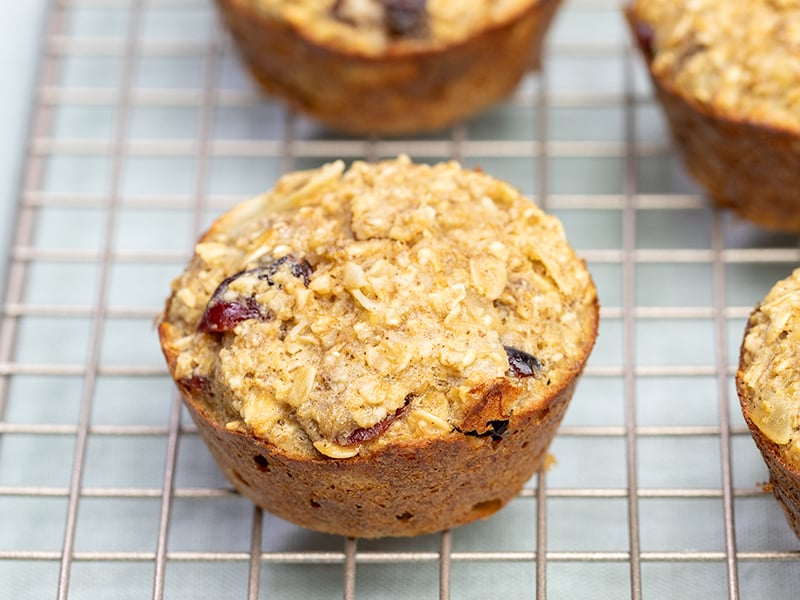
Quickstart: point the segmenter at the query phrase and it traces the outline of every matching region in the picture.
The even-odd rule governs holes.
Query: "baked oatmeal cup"
[[[266,91],[287,100],[294,108],[318,119],[335,129],[362,134],[403,134],[438,129],[480,112],[511,94],[525,73],[539,65],[543,39],[561,0],[225,0],[216,0],[221,15],[247,68]]]
[[[800,2],[796,0],[635,0],[626,7],[626,15],[632,32],[647,66],[658,99],[664,110],[677,148],[689,173],[707,192],[713,202],[764,228],[788,231],[800,231],[800,51]]]
[[[598,320],[597,293],[584,264],[568,245],[561,224],[505,183],[451,161],[428,167],[403,157],[374,164],[355,162],[347,171],[341,161],[284,176],[271,191],[243,203],[216,221],[198,243],[187,270],[175,280],[158,331],[169,369],[200,432],[225,475],[240,492],[272,513],[311,529],[357,537],[407,536],[443,530],[488,516],[509,502],[540,467],[596,339]]]

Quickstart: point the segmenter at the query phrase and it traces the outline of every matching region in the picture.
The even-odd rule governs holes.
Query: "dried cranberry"
[[[302,279],[305,286],[309,285],[312,268],[306,260],[297,260],[293,255],[286,255],[263,266],[239,272],[225,279],[217,288],[212,295],[198,325],[198,331],[205,332],[223,332],[230,331],[241,322],[251,319],[266,321],[273,319],[272,312],[267,308],[262,306],[252,297],[238,297],[232,300],[224,298],[231,283],[242,276],[255,275],[260,281],[266,281],[270,286],[274,285],[273,277],[282,266],[286,265],[290,267],[292,276]]]
[[[541,365],[537,358],[526,352],[510,346],[504,346],[508,358],[510,374],[516,377],[529,377],[534,376],[541,369]]]
[[[198,331],[209,332],[223,332],[233,330],[237,324],[250,319],[268,320],[269,316],[261,307],[254,298],[248,297],[235,301],[223,301],[209,302],[198,326]]]
[[[385,432],[393,422],[402,416],[411,401],[413,394],[408,394],[405,399],[405,403],[392,414],[388,415],[370,427],[362,428],[357,428],[345,435],[338,438],[336,442],[344,446],[348,446],[366,442],[376,438]]]
[[[406,35],[420,29],[424,24],[426,16],[426,0],[381,0],[385,8],[386,27],[392,35]]]
[[[638,22],[635,27],[635,34],[639,47],[649,62],[654,56],[654,33],[653,29],[649,24],[642,22]]]
[[[205,332],[224,332],[232,330],[237,324],[250,319],[268,320],[269,313],[259,305],[253,297],[238,297],[233,300],[226,300],[224,297],[231,283],[243,276],[257,273],[261,269],[254,269],[237,273],[223,280],[212,295],[198,325],[198,331]]]
[[[213,395],[213,390],[210,379],[207,377],[202,375],[192,374],[193,375],[180,379],[177,383],[182,391],[191,395],[196,392],[209,395]]]

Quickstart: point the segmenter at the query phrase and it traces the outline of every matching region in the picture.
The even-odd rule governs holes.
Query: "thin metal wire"
[[[153,600],[159,600],[163,597],[168,537],[168,529],[170,518],[176,468],[176,460],[179,432],[181,404],[180,398],[176,391],[172,391],[172,405],[170,417],[163,485],[160,495],[162,499],[159,522],[159,528],[156,546],[153,591]]]
[[[712,247],[715,252],[715,259],[712,263],[714,317],[716,344],[716,365],[717,375],[716,380],[719,411],[719,431],[720,453],[723,499],[723,512],[729,600],[739,600],[739,581],[736,557],[736,535],[734,523],[733,485],[728,385],[727,323],[725,317],[725,269],[723,263],[717,259],[723,246],[722,217],[719,209],[715,209],[712,227]]]
[[[451,595],[451,581],[452,559],[452,532],[448,530],[440,533],[439,568],[439,596],[440,600],[449,600]]]
[[[214,109],[219,68],[219,41],[213,33],[211,38],[204,46],[203,94],[199,109],[200,124],[196,146],[197,164],[194,189],[196,201],[193,206],[192,217],[192,230],[195,235],[200,233],[208,193],[208,166],[210,141],[213,133]],[[160,520],[157,546],[153,593],[153,600],[161,600],[164,593],[168,535],[174,490],[175,466],[180,434],[181,402],[179,394],[173,392],[173,410],[171,414]],[[257,579],[253,588],[251,576],[251,589],[258,590]],[[258,551],[252,554],[257,561]]]
[[[535,556],[536,564],[536,596],[537,600],[545,600],[547,597],[547,515],[546,506],[548,490],[546,484],[546,469],[542,466],[537,475],[536,497],[537,501],[536,520],[537,525],[536,544],[536,552]]]
[[[626,473],[628,484],[628,519],[630,563],[631,600],[640,600],[642,596],[640,532],[638,493],[636,415],[635,326],[634,310],[636,306],[635,286],[636,210],[630,201],[636,194],[636,131],[635,104],[633,100],[633,72],[631,50],[627,49],[622,65],[625,93],[625,112],[624,131],[626,148],[624,165],[623,189],[625,201],[622,217],[622,256],[623,352],[625,413]]]
[[[530,153],[541,154],[538,141],[503,141],[479,140],[443,141],[376,141],[376,150],[379,156],[397,155],[403,153],[439,157],[452,157],[459,160],[459,155],[492,158],[506,158],[524,156]],[[109,154],[111,147],[108,141],[55,139],[40,138],[33,141],[33,152],[40,155],[65,154],[74,156],[103,157]],[[196,142],[182,139],[146,140],[130,140],[126,145],[126,153],[131,156],[195,157],[197,152]],[[279,141],[262,141],[220,140],[212,143],[212,155],[222,157],[280,157],[283,153],[283,143]],[[342,141],[298,140],[293,143],[293,154],[321,158],[337,155],[343,158],[361,158],[364,154],[364,141]],[[618,142],[554,141],[547,142],[554,157],[617,157],[624,153],[624,145]],[[667,146],[643,147],[642,155],[662,155]],[[463,125],[455,125],[452,129],[455,134],[464,129]]]
[[[260,554],[259,561],[269,564],[317,565],[324,564],[339,565],[348,563],[347,553],[323,552],[276,552]],[[641,552],[642,563],[726,563],[727,556],[725,551],[701,551],[682,550],[662,552]],[[352,559],[357,564],[403,564],[436,563],[439,559],[439,552],[368,552],[353,554]],[[554,563],[630,563],[629,552],[601,551],[586,552],[576,551],[548,551],[548,561]],[[503,552],[454,552],[451,561],[459,563],[528,563],[536,561],[536,552],[507,551]],[[170,562],[225,562],[252,563],[251,552],[202,552],[176,551],[168,553],[167,557]],[[155,552],[73,552],[73,562],[143,562],[152,563],[155,559]],[[781,562],[797,562],[800,558],[799,551],[739,551],[736,556],[738,563]],[[0,560],[57,561],[61,555],[58,551],[23,551],[0,551]]]
[[[141,7],[140,0],[131,0],[124,56],[123,56],[113,148],[114,152],[109,180],[109,198],[103,231],[104,243],[98,277],[98,293],[95,303],[95,315],[92,320],[85,374],[75,447],[58,584],[58,600],[67,600],[81,486],[83,478],[92,402],[94,397],[97,377],[97,367],[99,363],[111,267],[111,254],[114,243],[114,234],[118,216],[119,192],[122,176],[122,153],[128,125],[128,94],[133,82]]]
[[[537,490],[524,490],[520,493],[519,498],[540,498],[540,493],[544,499],[555,498],[614,498],[627,499],[629,494],[627,488],[553,488]],[[692,498],[697,499],[721,499],[724,493],[721,489],[711,488],[650,488],[637,490],[638,498],[659,499]],[[134,488],[84,487],[81,492],[81,497],[88,498],[163,498],[163,488]],[[70,489],[65,487],[29,486],[0,486],[0,496],[18,496],[67,497]],[[173,488],[172,498],[193,499],[235,497],[238,493],[232,488],[207,488],[201,487],[181,488]],[[763,497],[764,491],[759,486],[747,489],[739,488],[732,493],[735,498],[752,498]]]
[[[356,582],[357,545],[357,540],[352,538],[345,538],[344,565],[343,600],[355,600]]]
[[[259,506],[254,506],[253,511],[253,518],[251,532],[251,540],[248,585],[248,600],[257,600],[259,596],[260,581],[261,551],[261,544],[263,528],[263,511]]]
[[[520,498],[540,498],[540,493],[544,499],[554,498],[627,498],[629,494],[627,488],[544,488],[540,491],[538,487],[534,489],[525,489],[519,494]],[[680,498],[722,498],[724,491],[718,488],[648,488],[637,490],[637,497],[642,498],[659,499]],[[110,498],[161,498],[163,494],[162,488],[148,488],[84,487],[81,492],[81,497]],[[69,488],[56,486],[0,486],[0,496],[39,496],[64,497],[68,496]],[[237,495],[232,487],[197,487],[185,488],[177,487],[172,490],[172,498],[197,498],[232,497]],[[731,493],[737,498],[754,497],[763,497],[764,491],[760,486],[751,488],[738,488]]]

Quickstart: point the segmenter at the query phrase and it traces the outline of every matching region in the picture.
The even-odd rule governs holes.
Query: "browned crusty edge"
[[[769,471],[772,492],[784,511],[788,521],[797,536],[800,537],[800,471],[784,458],[782,448],[763,434],[759,428],[751,419],[747,411],[747,406],[752,404],[751,389],[742,382],[742,374],[745,368],[747,359],[743,342],[740,354],[740,360],[736,380],[736,387],[743,415],[755,443],[760,452]],[[752,320],[749,320],[743,337],[744,340],[751,328]]]
[[[278,516],[313,530],[356,537],[410,536],[439,531],[489,516],[510,501],[543,463],[547,448],[563,415],[575,385],[574,381],[566,388],[557,392],[549,402],[546,409],[513,416],[505,439],[496,444],[489,438],[474,438],[455,432],[447,437],[422,446],[388,447],[373,455],[342,460],[321,457],[315,460],[299,460],[282,454],[279,449],[247,434],[228,431],[205,410],[202,400],[184,393],[187,407],[218,465],[241,494]],[[465,469],[455,471],[445,468],[454,464],[466,465]]]
[[[349,53],[340,48],[326,47],[309,39],[286,23],[268,17],[246,0],[216,0],[224,21],[232,33],[239,53],[255,78],[267,92],[282,97],[298,110],[313,116],[335,129],[362,134],[399,134],[438,129],[479,112],[510,94],[527,70],[540,64],[543,39],[561,0],[541,0],[531,3],[523,13],[495,26],[487,28],[463,42],[444,47],[412,50],[391,49],[380,56],[366,56]]]
[[[181,392],[186,406],[219,467],[240,493],[268,511],[294,523],[319,531],[355,537],[411,536],[439,531],[486,517],[505,506],[544,463],[547,449],[563,417],[583,367],[576,363],[574,378],[563,388],[555,389],[542,408],[512,415],[507,432],[498,443],[489,437],[477,438],[453,430],[449,436],[422,445],[388,446],[367,457],[359,456],[342,460],[320,456],[313,460],[298,460],[250,434],[227,430],[219,415],[197,391],[182,387]],[[168,351],[169,323],[160,323],[159,333],[170,370],[174,369],[175,354]],[[463,465],[459,470],[447,469],[453,465]]]
[[[670,83],[653,73],[649,49],[643,46],[634,12],[629,5],[625,12],[632,34],[642,53],[659,101],[666,115],[672,136],[686,168],[694,179],[706,190],[711,200],[719,207],[731,209],[744,219],[765,228],[778,231],[800,231],[800,136],[790,130],[742,120],[726,114],[719,114],[676,90]]]

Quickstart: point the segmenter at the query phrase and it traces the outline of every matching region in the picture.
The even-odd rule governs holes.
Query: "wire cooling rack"
[[[797,237],[765,233],[710,207],[673,155],[666,129],[637,56],[632,52],[616,1],[566,0],[550,35],[544,72],[528,77],[508,102],[448,130],[412,139],[365,139],[337,136],[254,91],[206,0],[56,0],[48,11],[10,254],[0,324],[0,598],[450,598],[633,598],[791,598],[800,587],[800,548],[775,501],[759,487],[768,477],[740,417],[732,380],[746,315],[773,283],[800,261]],[[552,449],[557,465],[533,478],[518,499],[490,519],[438,535],[396,540],[350,540],[308,532],[261,512],[231,490],[212,462],[165,373],[152,322],[199,232],[233,203],[269,187],[281,173],[340,157],[373,159],[401,152],[429,161],[455,158],[508,180],[561,219],[573,244],[587,261],[599,288],[603,318],[597,346]]]

